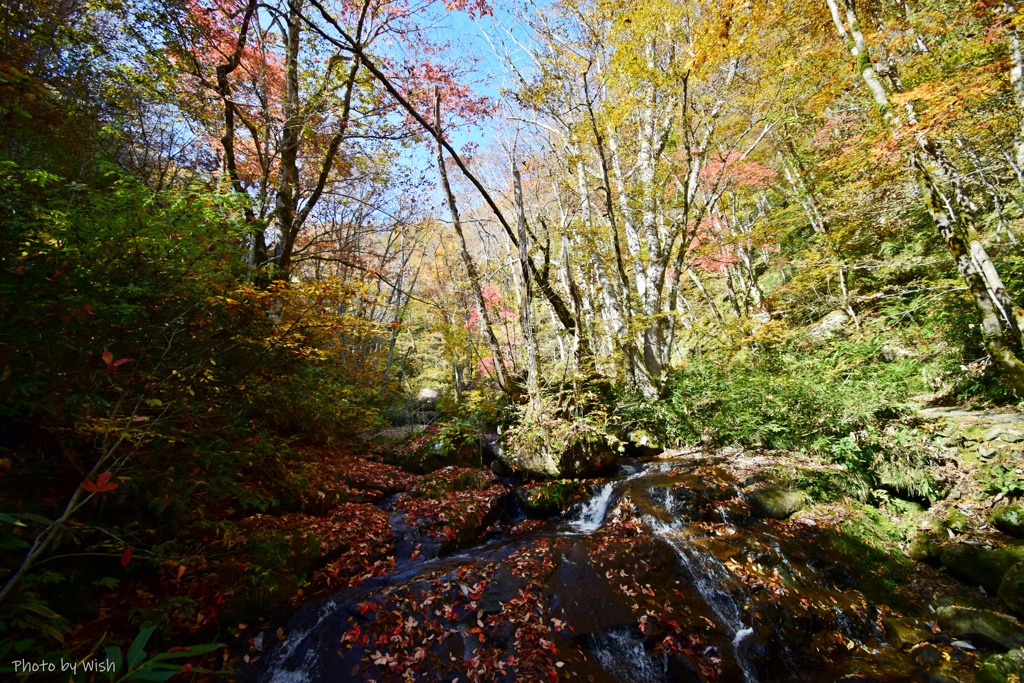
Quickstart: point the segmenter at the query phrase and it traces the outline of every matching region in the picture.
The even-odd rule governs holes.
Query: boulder
[[[580,482],[573,480],[563,479],[546,482],[521,486],[515,489],[515,497],[521,509],[527,516],[543,518],[564,513],[577,499],[581,490]]]
[[[970,517],[957,507],[951,507],[947,512],[945,519],[947,527],[958,533],[963,533],[967,531],[972,527],[972,523]]]
[[[1004,533],[1019,538],[1024,538],[1024,506],[1019,503],[1013,503],[1009,504],[1001,505],[993,510],[989,517],[989,523]]]
[[[915,354],[910,350],[893,343],[886,343],[881,348],[879,354],[880,358],[885,362],[890,363],[902,361],[908,359],[914,358]]]
[[[926,625],[911,619],[888,617],[883,620],[883,627],[887,643],[893,647],[900,649],[908,649],[918,644],[929,640],[933,635]]]
[[[530,585],[530,579],[524,576],[514,574],[508,566],[503,565],[495,571],[477,604],[477,608],[485,614],[493,614],[500,613],[503,609],[504,604],[519,596],[520,591]]]
[[[996,612],[952,605],[938,607],[937,620],[941,629],[959,638],[981,641],[990,645],[1007,650],[1024,646],[1024,624],[1010,616]]]
[[[806,493],[777,486],[768,486],[749,492],[746,495],[752,511],[757,515],[763,517],[782,520],[786,519],[804,507],[808,501],[808,497]]]
[[[530,478],[538,479],[587,478],[611,471],[618,464],[618,455],[604,439],[582,440],[569,445],[561,445],[550,447],[545,444],[534,444],[527,450],[517,450],[510,446],[500,456],[503,465]]]
[[[1010,568],[1004,576],[1000,585],[997,595],[1011,611],[1020,616],[1024,616],[1024,562],[1017,564]]]
[[[817,341],[826,341],[834,338],[847,332],[853,321],[845,311],[839,310],[834,310],[821,319],[818,323],[807,335],[810,339]]]
[[[1016,564],[1024,561],[1024,545],[1018,545],[992,549],[978,546],[959,544],[950,544],[942,547],[939,556],[943,564],[951,574],[964,581],[982,586],[990,593],[997,592],[1005,574]]]

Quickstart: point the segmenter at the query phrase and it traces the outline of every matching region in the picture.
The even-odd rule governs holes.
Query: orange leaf
[[[127,567],[131,561],[132,557],[132,548],[128,547],[123,554],[120,561],[123,567]]]
[[[104,362],[109,368],[113,362],[113,355],[108,349],[104,348],[104,350],[102,354],[102,358]]]

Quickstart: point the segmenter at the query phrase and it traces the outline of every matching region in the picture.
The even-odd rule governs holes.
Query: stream
[[[457,554],[427,560],[398,557],[395,571],[300,608],[280,621],[279,639],[268,638],[259,656],[242,670],[240,680],[273,683],[356,680],[565,680],[650,682],[671,681],[898,681],[930,676],[933,671],[884,641],[883,617],[893,614],[931,620],[927,604],[894,590],[868,562],[854,562],[838,531],[810,520],[779,522],[754,517],[741,487],[713,456],[690,456],[629,463],[613,478],[591,484],[591,497],[561,519],[516,526],[511,519],[505,532]]]

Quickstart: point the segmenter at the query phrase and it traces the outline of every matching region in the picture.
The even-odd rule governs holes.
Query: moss
[[[564,511],[574,502],[581,490],[579,480],[562,479],[531,486],[522,487],[516,491],[516,496],[520,505],[527,514],[546,516],[560,513]]]
[[[865,584],[860,587],[868,594],[876,598],[884,597],[899,603],[900,589],[908,584],[914,566],[898,546],[905,536],[905,530],[891,521],[886,515],[874,508],[852,501],[847,501],[849,508],[845,521],[835,530],[829,532],[832,547],[844,556],[844,562],[863,578]]]

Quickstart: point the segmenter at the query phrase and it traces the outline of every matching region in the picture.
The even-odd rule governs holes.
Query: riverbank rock
[[[516,488],[514,493],[517,502],[522,510],[528,517],[543,518],[563,513],[581,498],[581,486],[578,480],[561,479],[552,481],[526,485]]]
[[[1011,611],[1020,616],[1024,616],[1024,562],[1017,564],[1010,568],[1004,576],[1000,585],[997,595]]]
[[[953,605],[939,606],[937,613],[938,624],[942,630],[959,638],[979,641],[1008,650],[1024,646],[1024,624],[1007,615],[991,611]]]
[[[915,620],[903,618],[891,617],[884,619],[882,624],[887,642],[892,646],[899,649],[908,649],[918,644],[929,640],[933,634],[924,624]]]
[[[770,485],[746,493],[752,512],[761,517],[782,520],[786,519],[806,505],[809,499],[806,493],[778,486]]]
[[[1024,561],[1024,545],[1009,546],[1002,548],[989,548],[960,544],[951,544],[943,547],[939,554],[942,563],[951,574],[964,581],[983,586],[990,593],[997,593],[1005,575],[1014,565]]]
[[[530,448],[517,449],[510,445],[500,454],[500,461],[508,470],[522,474],[527,478],[545,480],[567,478],[588,478],[609,472],[615,468],[618,463],[618,455],[604,439],[595,439],[554,447],[550,447],[542,443],[531,444]]]
[[[993,510],[989,517],[989,523],[1004,533],[1019,538],[1024,538],[1024,506],[1019,503],[1014,503],[1010,504],[1002,505]]]
[[[470,546],[477,542],[491,524],[497,521],[505,507],[507,492],[488,469],[447,467],[424,478],[395,504],[392,523],[395,534],[401,536],[396,554],[428,558]]]

